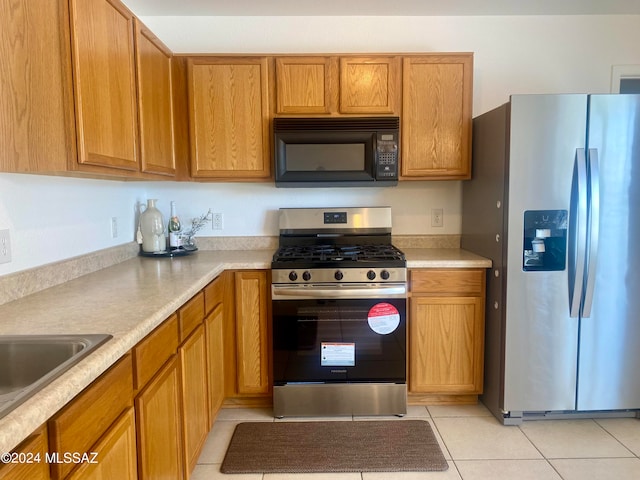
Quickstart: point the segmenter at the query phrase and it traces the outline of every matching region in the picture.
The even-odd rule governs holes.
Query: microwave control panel
[[[378,132],[376,136],[376,178],[380,180],[394,180],[398,178],[398,134],[395,132]]]

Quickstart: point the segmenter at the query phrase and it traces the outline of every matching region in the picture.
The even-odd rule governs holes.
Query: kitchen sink
[[[81,360],[98,347],[110,339],[112,335],[100,334],[89,335],[36,335],[0,336],[0,417],[5,415]]]

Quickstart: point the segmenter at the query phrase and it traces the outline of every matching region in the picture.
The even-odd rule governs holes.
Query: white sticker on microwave
[[[355,366],[355,343],[341,343],[321,342],[321,366]]]
[[[396,307],[386,302],[375,304],[368,312],[368,323],[371,329],[376,333],[382,335],[389,334],[396,330],[400,322],[400,315]]]

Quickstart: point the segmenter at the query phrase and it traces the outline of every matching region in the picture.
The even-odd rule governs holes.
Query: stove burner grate
[[[283,246],[278,249],[273,257],[273,262],[316,262],[320,264],[327,262],[337,262],[388,261],[392,261],[405,260],[404,254],[392,245],[327,245],[295,245]]]

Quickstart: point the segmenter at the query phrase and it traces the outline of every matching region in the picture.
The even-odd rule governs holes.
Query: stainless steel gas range
[[[364,208],[280,209],[280,245],[272,260],[274,415],[278,417],[291,416],[345,415],[406,415],[406,261],[403,253],[391,244],[391,209],[387,207]]]

